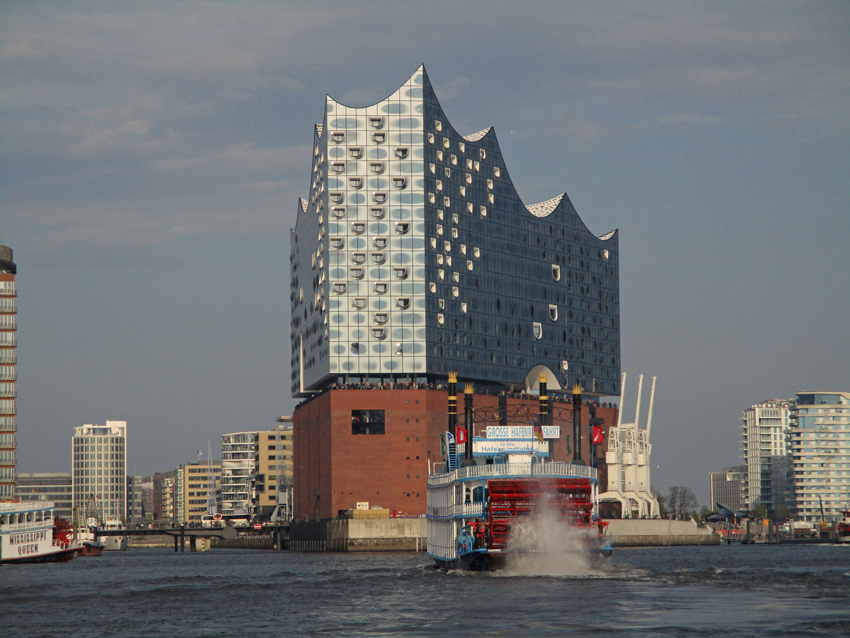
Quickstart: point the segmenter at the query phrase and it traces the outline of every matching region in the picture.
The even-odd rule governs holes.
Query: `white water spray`
[[[538,576],[587,576],[602,573],[593,567],[589,550],[594,544],[596,535],[595,528],[580,528],[569,525],[562,514],[549,504],[549,498],[541,498],[535,504],[535,509],[532,515],[515,519],[511,524],[511,533],[507,548],[508,556],[506,571],[515,575]]]

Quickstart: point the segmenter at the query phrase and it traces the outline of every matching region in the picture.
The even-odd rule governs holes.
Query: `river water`
[[[720,636],[850,636],[850,546],[732,546],[618,549],[601,569],[579,569],[576,574],[534,575],[534,568],[523,567],[521,573],[464,573],[436,571],[422,553],[318,554],[221,549],[203,553],[175,553],[169,550],[130,550],[53,565],[5,566],[0,569],[0,637],[62,636],[138,637],[399,636]]]

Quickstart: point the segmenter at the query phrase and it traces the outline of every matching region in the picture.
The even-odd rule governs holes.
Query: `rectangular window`
[[[352,435],[359,435],[363,434],[367,435],[381,435],[385,434],[384,410],[352,410]]]

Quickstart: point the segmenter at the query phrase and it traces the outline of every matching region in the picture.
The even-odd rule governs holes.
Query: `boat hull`
[[[17,557],[4,558],[0,559],[0,564],[17,564],[40,563],[65,562],[72,560],[76,555],[79,550],[79,546],[57,549],[56,551]]]

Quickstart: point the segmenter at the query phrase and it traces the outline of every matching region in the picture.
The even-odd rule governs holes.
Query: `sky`
[[[18,270],[18,471],[70,471],[73,426],[126,419],[129,432],[128,472],[147,475],[195,460],[225,432],[270,428],[297,403],[289,395],[289,237],[299,197],[309,194],[312,127],[322,119],[325,94],[355,107],[384,100],[423,63],[452,126],[465,135],[494,125],[512,179],[526,205],[567,192],[586,225],[597,235],[620,229],[621,361],[627,376],[625,420],[633,420],[637,377],[645,374],[643,422],[651,376],[658,377],[652,429],[652,484],[663,493],[672,485],[687,485],[708,505],[708,472],[740,463],[739,425],[742,410],[760,401],[815,389],[850,391],[850,2],[417,2],[121,2],[0,2],[0,242],[13,248]]]

